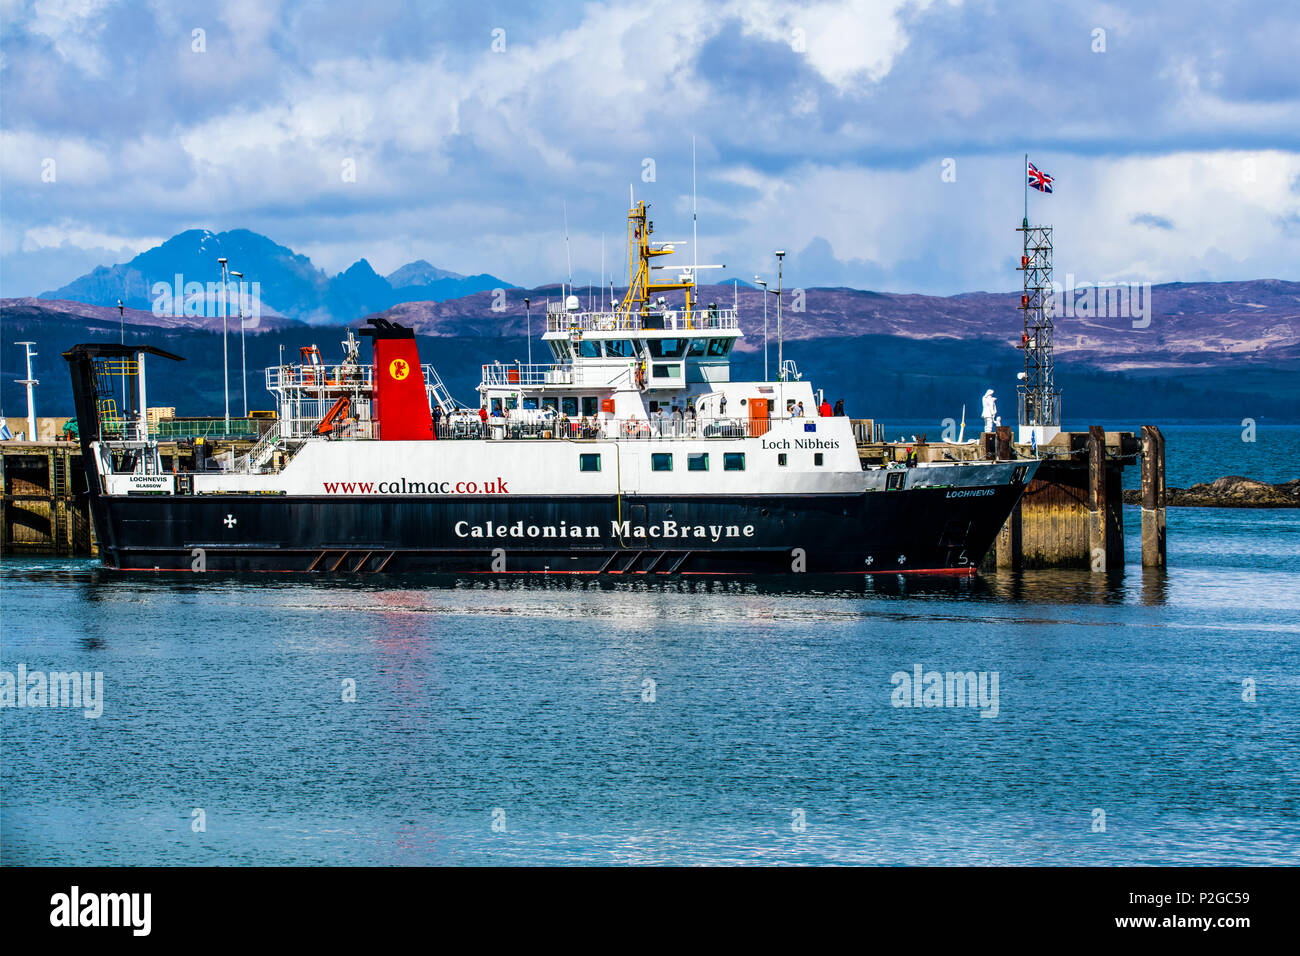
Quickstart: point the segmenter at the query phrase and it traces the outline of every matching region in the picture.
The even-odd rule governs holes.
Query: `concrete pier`
[[[1025,494],[1002,529],[982,567],[1003,569],[1075,567],[1101,573],[1123,566],[1124,538],[1122,515],[1123,467],[1137,461],[1142,444],[1130,432],[1106,432],[1096,425],[1087,432],[1061,433],[1037,452],[1044,459]],[[867,465],[906,460],[910,448],[921,461],[1028,458],[1034,455],[1033,447],[1013,442],[1011,429],[1003,425],[993,433],[982,433],[973,444],[916,442],[859,443],[859,455]],[[1163,543],[1163,507],[1157,519]]]
[[[20,554],[65,556],[94,554],[94,541],[85,495],[80,446],[76,443],[60,441],[21,442],[10,441],[0,444],[0,513],[0,555]]]

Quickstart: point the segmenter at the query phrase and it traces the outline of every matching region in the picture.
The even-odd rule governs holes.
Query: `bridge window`
[[[578,343],[578,353],[581,357],[588,358],[597,358],[601,357],[600,341],[596,340],[584,340]]]
[[[605,344],[606,355],[610,357],[616,357],[633,358],[637,356],[637,350],[634,342],[630,340],[607,340]]]
[[[580,472],[600,472],[600,454],[579,454],[579,468]]]
[[[708,339],[692,339],[690,343],[689,352],[689,356],[705,356],[708,342]]]
[[[708,471],[709,467],[708,458],[708,452],[703,453],[688,453],[688,471]]]
[[[709,357],[718,357],[725,356],[729,353],[733,340],[730,338],[714,339],[709,340],[708,353]]]
[[[668,358],[681,357],[685,352],[689,340],[681,339],[650,339],[648,344],[651,355],[656,358]]]
[[[655,472],[661,472],[672,471],[672,453],[652,453],[651,458],[651,470]]]
[[[728,452],[724,454],[724,471],[745,471],[745,454],[737,452]]]
[[[681,378],[681,364],[673,364],[656,364],[652,365],[654,378]]]

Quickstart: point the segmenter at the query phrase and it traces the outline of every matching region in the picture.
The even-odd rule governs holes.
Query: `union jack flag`
[[[1027,166],[1028,185],[1033,188],[1046,193],[1052,193],[1054,178],[1048,174],[1040,170],[1032,163],[1028,163]]]

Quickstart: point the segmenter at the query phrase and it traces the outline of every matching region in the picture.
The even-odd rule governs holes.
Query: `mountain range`
[[[539,343],[548,303],[562,298],[559,284],[524,290],[488,274],[462,276],[418,260],[380,277],[364,258],[331,279],[303,256],[245,229],[218,234],[193,229],[123,264],[100,268],[38,298],[0,300],[6,343],[0,350],[0,397],[6,409],[22,408],[21,351],[8,343],[35,340],[40,414],[69,413],[68,374],[58,354],[76,342],[103,340],[149,343],[187,357],[185,364],[152,363],[149,395],[158,404],[178,406],[181,414],[212,414],[223,405],[221,316],[154,315],[151,283],[211,275],[220,254],[262,284],[263,315],[240,331],[238,318],[229,319],[232,389],[238,385],[240,347],[246,349],[251,407],[267,405],[261,369],[316,341],[329,362],[346,327],[375,315],[416,329],[424,359],[436,365],[453,393],[471,402],[483,362],[527,360],[544,361],[549,352]],[[1165,419],[1250,418],[1300,421],[1300,282],[1264,279],[1242,282],[1169,283],[1151,287],[1143,319],[1072,313],[1055,318],[1058,383],[1065,389],[1067,413],[1120,417],[1136,409]],[[1015,374],[1023,365],[1019,292],[976,292],[950,296],[887,293],[844,288],[786,289],[780,318],[786,358],[795,360],[806,377],[845,398],[855,416],[926,418],[974,403],[988,384],[1014,404]],[[734,376],[760,377],[764,367],[764,298],[767,302],[768,374],[776,374],[777,321],[776,297],[731,279],[698,289],[701,305],[739,306],[745,336],[735,348]],[[583,304],[599,305],[600,290],[574,289]]]
[[[1058,316],[1055,320],[1055,348],[1059,358],[1108,371],[1227,367],[1246,363],[1287,365],[1300,362],[1300,282],[1255,280],[1243,282],[1162,284],[1151,288],[1149,317]],[[990,339],[1008,346],[1017,346],[1022,325],[1019,293],[968,293],[949,297],[875,292],[844,288],[785,290],[781,332],[786,343],[871,335],[963,343]],[[559,285],[530,290],[512,289],[500,297],[479,293],[441,302],[405,302],[377,314],[431,336],[525,335],[528,319],[522,298],[531,297],[532,334],[537,335],[548,300],[559,301]],[[715,285],[699,287],[699,302],[739,307],[746,336],[735,347],[742,352],[758,352],[763,348],[763,294],[760,290]],[[777,311],[773,295],[767,309],[768,338],[775,362]],[[576,290],[585,309],[588,299],[581,287]]]
[[[160,281],[171,287],[180,275],[182,283],[221,282],[217,258],[226,256],[231,270],[242,271],[245,283],[259,282],[263,315],[280,315],[312,323],[343,322],[408,301],[437,301],[497,288],[512,288],[511,284],[487,273],[468,276],[436,268],[423,259],[408,263],[386,277],[378,274],[364,257],[332,278],[312,264],[310,259],[257,233],[241,229],[218,233],[197,229],[180,233],[124,263],[99,267],[61,287],[41,294],[39,298],[115,307],[119,300],[130,309],[150,311],[154,305],[153,286]]]

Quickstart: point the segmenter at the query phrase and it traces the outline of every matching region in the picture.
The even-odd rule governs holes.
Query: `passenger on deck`
[[[481,405],[479,412],[479,416],[481,425],[481,437],[485,438],[489,437],[487,425],[488,419],[488,410],[486,405]]]
[[[820,417],[832,417],[832,408],[828,400],[823,400],[823,401],[819,408],[819,413]]]
[[[841,397],[835,404],[833,414],[837,417],[843,417],[845,414],[843,399]]]

